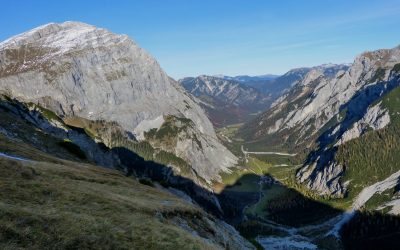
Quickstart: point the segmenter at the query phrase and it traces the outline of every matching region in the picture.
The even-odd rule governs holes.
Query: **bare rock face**
[[[344,194],[346,186],[340,182],[340,178],[343,172],[343,166],[334,162],[329,163],[322,169],[319,170],[315,168],[319,165],[315,162],[310,165],[306,165],[301,168],[297,174],[298,180],[303,183],[305,183],[308,188],[312,190],[317,190],[321,196],[327,195],[328,196],[333,196],[340,197]]]
[[[183,89],[179,84],[167,76],[155,59],[125,35],[116,35],[106,30],[82,23],[74,22],[66,22],[61,24],[51,23],[16,36],[0,43],[0,92],[25,102],[32,102],[49,109],[64,117],[71,117],[76,116],[91,120],[102,120],[116,122],[124,129],[137,135],[137,139],[142,139],[143,133],[152,128],[159,127],[162,123],[161,118],[165,115],[172,115],[189,119],[195,124],[196,130],[200,137],[209,138],[206,142],[214,148],[214,153],[219,155],[219,161],[214,157],[206,164],[202,161],[191,161],[192,165],[196,167],[200,176],[207,180],[218,178],[217,173],[234,165],[237,159],[217,139],[212,125],[200,107]],[[180,147],[175,150],[181,153],[192,150],[191,148]],[[191,152],[203,154],[204,158],[208,158],[207,151]]]
[[[353,124],[353,126],[341,135],[340,139],[338,141],[335,145],[337,146],[345,143],[346,142],[359,137],[368,129],[378,130],[383,128],[387,126],[390,122],[390,116],[387,110],[380,107],[380,103],[368,108],[366,113],[363,118]]]
[[[308,114],[304,118],[310,117],[315,120],[320,120],[320,125],[312,132],[319,135],[317,142],[320,148],[310,156],[302,169],[297,173],[297,177],[300,182],[304,183],[310,188],[322,194],[339,197],[345,195],[347,183],[341,183],[344,167],[334,161],[334,152],[337,147],[364,134],[368,129],[377,130],[386,127],[390,122],[390,116],[388,111],[381,107],[381,102],[374,104],[377,100],[400,84],[397,73],[393,71],[393,67],[400,62],[400,51],[398,47],[390,50],[380,50],[373,52],[367,52],[357,57],[352,66],[338,77],[326,82],[323,86],[319,85],[314,91],[316,97],[304,108],[308,108]],[[326,126],[327,122],[337,123],[333,128]],[[328,132],[319,131],[325,126]],[[319,100],[316,104],[314,100]],[[328,106],[323,103],[332,105]]]

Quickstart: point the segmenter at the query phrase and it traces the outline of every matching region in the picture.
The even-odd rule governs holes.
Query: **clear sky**
[[[178,78],[203,74],[249,75],[268,74],[281,74],[292,68],[304,66],[310,66],[326,63],[336,63],[351,62],[355,56],[363,51],[394,47],[400,44],[400,0],[279,0],[275,1],[261,0],[182,0],[92,1],[76,0],[54,1],[26,0],[2,0],[0,4],[0,40],[49,22],[61,22],[69,20],[84,22],[108,29],[114,32],[127,34],[153,55],[170,76]]]

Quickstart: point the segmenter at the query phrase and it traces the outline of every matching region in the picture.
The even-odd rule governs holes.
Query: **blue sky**
[[[270,74],[281,74],[292,68],[317,65],[330,62],[335,63],[352,62],[354,57],[363,51],[394,47],[400,44],[400,0],[285,0],[275,1],[259,0],[191,0],[93,1],[77,1],[3,0],[0,5],[1,9],[0,22],[0,40],[49,22],[61,22],[69,20],[80,21],[106,28],[114,32],[127,34],[153,55],[169,75],[175,78],[204,74],[249,75]]]

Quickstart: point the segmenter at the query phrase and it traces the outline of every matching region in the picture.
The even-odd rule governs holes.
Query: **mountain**
[[[286,89],[290,88],[292,84],[302,79],[306,73],[311,69],[309,68],[300,68],[296,69],[292,69],[283,75],[279,76],[280,75],[273,75],[269,74],[257,76],[249,76],[245,75],[232,77],[228,76],[220,75],[214,77],[221,78],[227,80],[233,80],[239,82],[243,85],[251,87],[259,91],[260,93],[271,96],[275,98],[279,97]]]
[[[60,24],[54,23],[48,24],[8,39],[0,44],[0,93],[24,103],[31,103],[48,110],[60,117],[68,124],[84,129],[99,141],[110,147],[133,145],[149,145],[141,152],[142,156],[155,160],[163,158],[163,163],[173,166],[176,172],[181,172],[205,186],[218,178],[220,173],[235,165],[237,160],[218,140],[211,123],[196,101],[176,82],[169,77],[160,67],[156,60],[125,35],[116,35],[107,30],[77,22],[66,22]],[[110,130],[110,123],[115,131],[111,133],[104,133],[105,130]],[[160,154],[169,154],[168,160]],[[185,170],[181,168],[186,165],[191,167]]]
[[[211,76],[202,75],[197,77],[189,77],[179,80],[179,83],[190,93],[201,101],[202,106],[206,111],[210,119],[216,127],[221,127],[227,125],[245,121],[251,118],[253,114],[264,110],[269,106],[272,100],[269,96],[261,93],[257,90],[251,87],[243,85],[240,81],[232,79],[227,79]]]
[[[278,77],[269,79],[248,81],[243,83],[247,85],[253,87],[257,89],[263,93],[269,94],[276,98],[280,97],[284,92],[288,90],[299,81],[302,81],[308,72],[314,69],[318,69],[322,71],[326,74],[331,74],[341,69],[347,69],[348,65],[342,64],[325,64],[319,66],[313,67],[309,67],[297,68],[290,70],[283,75]]]
[[[241,82],[250,82],[259,81],[272,80],[278,77],[279,77],[279,75],[267,74],[263,75],[253,76],[245,75],[231,76],[219,75],[215,75],[215,77],[221,78],[227,80],[233,80]]]
[[[286,91],[298,82],[302,80],[305,76],[312,68],[303,67],[290,70],[284,74],[280,76],[276,75],[272,75],[250,76],[245,75],[241,76],[237,76],[233,77],[221,75],[213,76],[219,78],[226,80],[234,81],[238,82],[243,86],[247,86],[255,89],[262,94],[268,96],[273,100],[279,97]],[[326,64],[317,67],[323,68],[325,67],[329,68],[342,67],[346,67],[346,65],[338,65]]]
[[[269,94],[275,99],[279,97],[287,90],[293,85],[297,82],[303,79],[310,69],[311,68],[296,68],[298,69],[293,69],[289,71],[283,75],[272,79],[256,80],[244,82],[245,85],[250,86],[255,88],[261,92],[267,94]]]
[[[369,196],[367,194],[363,204],[373,197],[374,203],[369,206],[390,206],[392,199],[396,200],[396,191],[391,192],[398,181],[390,182],[390,176],[396,174],[400,169],[397,159],[400,146],[397,133],[398,121],[400,74],[400,46],[392,49],[384,49],[371,52],[366,52],[357,57],[348,69],[328,66],[314,68],[308,72],[304,79],[296,84],[284,95],[275,102],[270,109],[251,122],[241,128],[241,135],[248,140],[252,140],[248,147],[255,147],[278,151],[290,152],[305,160],[303,165],[299,168],[296,174],[297,181],[322,196],[335,197],[348,197],[353,198],[365,188],[380,182],[382,186],[379,190],[374,187],[370,187]],[[390,193],[386,198],[378,197],[385,190]]]

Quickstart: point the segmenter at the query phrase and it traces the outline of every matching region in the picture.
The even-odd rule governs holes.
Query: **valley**
[[[270,116],[268,121],[257,119],[250,123],[234,127],[230,127],[220,130],[220,137],[233,152],[238,152],[237,148],[240,148],[243,154],[242,159],[247,167],[257,162],[256,166],[262,175],[270,175],[287,188],[292,188],[306,197],[337,210],[338,215],[324,218],[321,216],[316,224],[292,229],[292,233],[282,238],[278,235],[268,238],[259,237],[258,241],[266,246],[272,246],[279,247],[279,242],[295,248],[296,244],[301,248],[307,248],[311,249],[320,248],[333,243],[341,245],[340,240],[347,244],[342,228],[352,221],[354,217],[359,217],[358,213],[366,213],[379,209],[372,217],[376,221],[381,212],[383,217],[386,212],[382,212],[386,204],[395,204],[399,193],[393,188],[399,183],[398,172],[398,164],[392,161],[398,156],[396,133],[387,138],[386,131],[398,131],[390,126],[397,126],[397,116],[399,83],[396,75],[398,64],[394,63],[386,74],[389,78],[389,83],[384,85],[384,90],[377,85],[381,92],[366,90],[355,95],[354,100],[356,106],[349,105],[340,112],[338,121],[345,121],[335,128],[334,118],[323,125],[315,125],[317,120],[311,120],[314,124],[305,125],[306,129],[299,127],[301,130],[297,132],[283,123],[279,112],[289,113],[288,119],[293,119],[293,112],[289,109],[305,109],[299,105],[302,101],[306,105],[319,97],[315,91],[307,96],[307,87],[302,87],[301,92],[294,95],[294,100],[289,100],[290,92],[283,99],[265,113]],[[322,166],[327,169],[323,171],[344,171],[341,167],[331,162],[332,157],[341,163],[338,164],[347,166],[346,171],[340,173],[337,177],[329,182],[335,181],[339,178],[348,190],[338,196],[336,189],[325,193],[325,187],[321,189],[329,180],[321,182],[322,186],[313,189],[313,183],[305,184],[302,176],[309,168],[314,167],[316,171],[321,171]],[[272,188],[258,201],[250,211],[262,218],[268,218],[268,207],[260,207],[263,201],[272,203],[270,196],[277,196],[279,200],[286,200],[288,195]],[[361,132],[354,136],[360,139],[350,139],[348,143],[339,141],[335,145],[328,139],[339,130],[345,131],[348,124],[355,124]],[[359,125],[363,120],[357,123],[357,119],[367,119],[358,115],[367,95],[369,99],[365,104],[365,117],[369,115],[369,111],[378,106],[386,108],[386,113],[379,111],[373,115],[372,121],[365,126],[370,126],[369,131]],[[257,137],[250,138],[247,133],[252,129],[250,125],[257,123],[258,129],[265,122],[270,126],[267,130],[263,128],[264,137],[258,136],[262,130],[256,132]],[[306,77],[313,77],[308,81],[301,84],[308,86],[326,81],[317,71]],[[378,68],[377,74],[372,73],[370,82],[383,80],[383,71]],[[383,124],[384,115],[390,113],[390,125],[382,129],[385,125],[374,129],[375,124]],[[393,238],[387,242],[365,239],[372,244],[386,244],[390,245],[394,244]],[[318,234],[307,238],[303,238],[308,234],[307,229],[318,228]],[[306,178],[316,178],[319,182],[324,176],[307,173]],[[293,138],[291,133],[297,133],[301,136],[309,136],[302,142],[301,137]],[[318,155],[317,163],[320,167],[308,166]],[[322,133],[313,135],[316,126],[320,126]],[[395,221],[399,218],[389,216],[382,221]],[[317,144],[313,146],[311,138],[316,138]],[[276,170],[284,166],[290,171]],[[344,151],[352,153],[341,158]],[[298,208],[291,210],[299,215]],[[340,118],[344,113],[348,113],[346,118]],[[297,238],[298,242],[291,240],[293,236]],[[382,239],[386,239],[386,235],[382,233]],[[277,128],[273,126],[280,126],[282,132]],[[296,93],[296,86],[291,91]],[[303,95],[305,99],[297,99]],[[292,146],[299,143],[300,147]],[[323,114],[320,119],[326,119]],[[228,134],[232,137],[226,140]],[[263,169],[259,166],[269,166]],[[290,102],[296,103],[292,107]],[[275,125],[270,120],[276,121]],[[390,232],[387,237],[392,237]],[[398,48],[394,48],[396,54]],[[375,146],[376,142],[381,146]],[[339,135],[336,140],[341,139]],[[327,164],[331,164],[328,169]],[[395,207],[390,211],[395,211]],[[393,230],[398,232],[398,228]],[[272,221],[277,222],[276,218]],[[332,248],[336,249],[338,245]],[[336,73],[340,75],[344,73]]]
[[[355,58],[353,64],[324,64],[319,66],[293,69],[282,75],[240,76],[210,76],[186,77],[177,81],[167,75],[155,59],[127,36],[80,22],[49,23],[0,42],[0,221],[0,248],[7,249],[98,249],[346,249],[377,247],[389,248],[397,244],[400,230],[400,155],[400,47],[363,53]]]
[[[379,183],[363,188],[355,198],[350,196],[340,199],[324,198],[311,191],[296,181],[296,174],[303,164],[294,165],[296,154],[289,154],[281,152],[250,152],[243,150],[243,145],[241,148],[244,168],[233,173],[222,180],[229,186],[224,190],[229,190],[232,196],[237,196],[234,192],[258,193],[258,198],[253,200],[250,204],[246,205],[243,210],[245,217],[242,227],[249,231],[258,232],[252,235],[258,243],[267,249],[271,247],[278,249],[282,248],[299,249],[337,249],[341,247],[344,241],[348,244],[343,237],[343,227],[359,215],[359,211],[365,212],[372,209],[376,209],[385,199],[372,206],[376,201],[372,198],[386,192],[386,199],[390,198],[388,194],[396,192],[392,189],[399,183],[398,172]],[[224,141],[228,144],[237,143],[236,149],[243,139],[234,136]],[[218,133],[225,133],[229,128],[223,128]],[[389,246],[397,241],[392,239],[388,241]],[[300,211],[304,208],[308,211],[304,214]],[[295,218],[289,217],[290,213],[294,213]],[[307,200],[311,200],[311,204],[307,204]],[[239,125],[234,131],[238,131]],[[395,217],[391,220],[399,220]],[[273,207],[277,206],[276,212]],[[304,221],[297,219],[301,217]],[[236,134],[231,132],[231,136]],[[291,207],[291,203],[296,204]],[[287,211],[284,206],[288,206]],[[247,224],[252,224],[251,228]],[[383,238],[387,237],[382,234]]]

